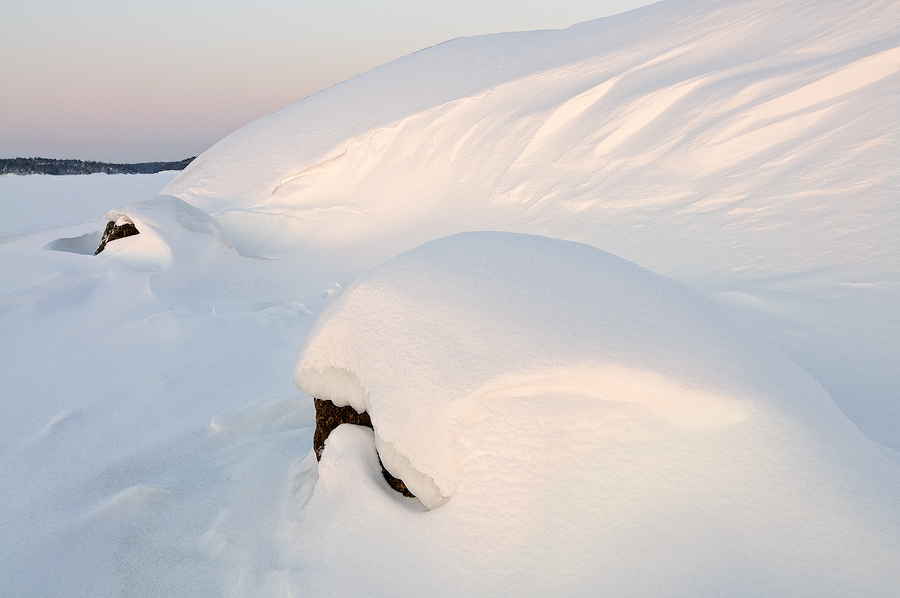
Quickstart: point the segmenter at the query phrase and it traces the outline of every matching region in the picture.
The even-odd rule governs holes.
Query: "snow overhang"
[[[326,401],[338,407],[351,407],[357,415],[365,415],[365,418],[347,417],[348,423],[373,427],[376,450],[383,468],[392,476],[402,482],[412,495],[419,499],[427,508],[433,509],[445,504],[452,494],[452,485],[444,480],[442,485],[438,484],[433,474],[428,473],[426,467],[413,465],[409,455],[405,454],[390,440],[383,438],[374,420],[368,412],[370,401],[366,391],[355,374],[347,370],[330,367],[320,371],[309,369],[297,369],[294,376],[295,384],[302,390],[319,401]],[[317,437],[320,434],[317,420]]]

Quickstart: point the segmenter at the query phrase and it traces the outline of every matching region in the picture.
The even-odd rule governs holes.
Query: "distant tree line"
[[[39,174],[54,175],[75,175],[99,173],[114,174],[151,174],[163,171],[182,170],[196,158],[197,156],[174,162],[154,162],[123,164],[110,163],[69,159],[25,158],[0,159],[0,175],[12,174],[21,175]]]

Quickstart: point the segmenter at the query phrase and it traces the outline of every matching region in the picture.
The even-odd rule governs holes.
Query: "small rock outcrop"
[[[360,425],[374,429],[369,415],[365,412],[359,413],[351,406],[338,407],[331,401],[314,398],[316,413],[316,427],[314,435],[314,449],[317,460],[321,460],[321,455],[327,438],[333,430],[342,424]],[[389,485],[396,491],[408,497],[414,497],[403,481],[391,475],[382,465],[382,474]]]
[[[117,226],[116,222],[110,221],[107,225],[102,236],[100,244],[94,253],[96,255],[102,252],[108,242],[122,238],[139,234],[138,230],[133,223],[127,221]]]

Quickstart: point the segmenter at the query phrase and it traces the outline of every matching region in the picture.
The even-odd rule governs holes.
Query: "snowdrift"
[[[212,252],[232,249],[230,241],[216,221],[204,212],[175,197],[160,195],[106,212],[106,219],[117,227],[130,223],[138,233],[106,244],[100,249],[103,238],[100,231],[85,234],[79,237],[58,239],[47,245],[50,249],[90,255],[97,254],[135,270],[162,271],[169,269],[173,261],[173,245],[175,259],[181,262],[201,262]]]
[[[303,392],[369,413],[374,429],[342,425],[326,441],[313,498],[298,514],[304,524],[291,546],[317,565],[291,577],[291,591],[313,595],[397,592],[402,594],[477,595],[698,595],[887,595],[900,585],[900,473],[845,418],[818,384],[767,344],[740,329],[705,297],[681,284],[586,245],[517,233],[463,233],[433,241],[392,259],[354,282],[325,307],[305,342],[294,377]],[[381,479],[376,451],[384,465],[433,511],[423,514]],[[352,580],[336,573],[348,559],[354,566]]]
[[[206,213],[175,197],[162,195],[109,211],[106,215],[107,220],[114,223],[127,222],[135,225],[140,234],[118,240],[108,244],[99,255],[139,270],[163,271],[172,266],[173,258],[173,244],[176,248],[174,254],[176,260],[202,261],[210,251],[231,250],[230,241],[217,222]]]
[[[898,179],[895,156],[900,130],[896,99],[900,93],[900,4],[875,0],[844,2],[813,0],[674,0],[558,31],[523,32],[453,40],[403,58],[342,83],[244,127],[205,152],[164,190],[214,214],[243,253],[339,264],[342,281],[422,242],[464,230],[509,230],[585,242],[711,294],[817,378],[858,425],[878,441],[900,449],[900,367],[900,285],[900,225],[894,197]]]
[[[331,595],[898,596],[898,472],[900,441],[900,215],[897,198],[900,3],[869,0],[668,0],[637,11],[568,28],[453,40],[380,67],[250,124],[213,147],[179,175],[0,178],[0,595],[17,597],[75,595]],[[338,426],[316,464],[312,400],[291,381],[292,370],[303,389],[371,412],[374,429]],[[421,500],[397,495],[382,478],[378,456],[416,488]],[[141,230],[94,252],[109,216]]]

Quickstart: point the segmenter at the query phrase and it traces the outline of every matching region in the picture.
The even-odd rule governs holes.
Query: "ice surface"
[[[176,176],[177,172],[162,172],[150,175],[116,175],[96,174],[84,176],[0,176],[0,208],[4,217],[0,220],[0,244],[43,231],[81,224],[89,220],[95,220],[108,210],[155,194]]]

